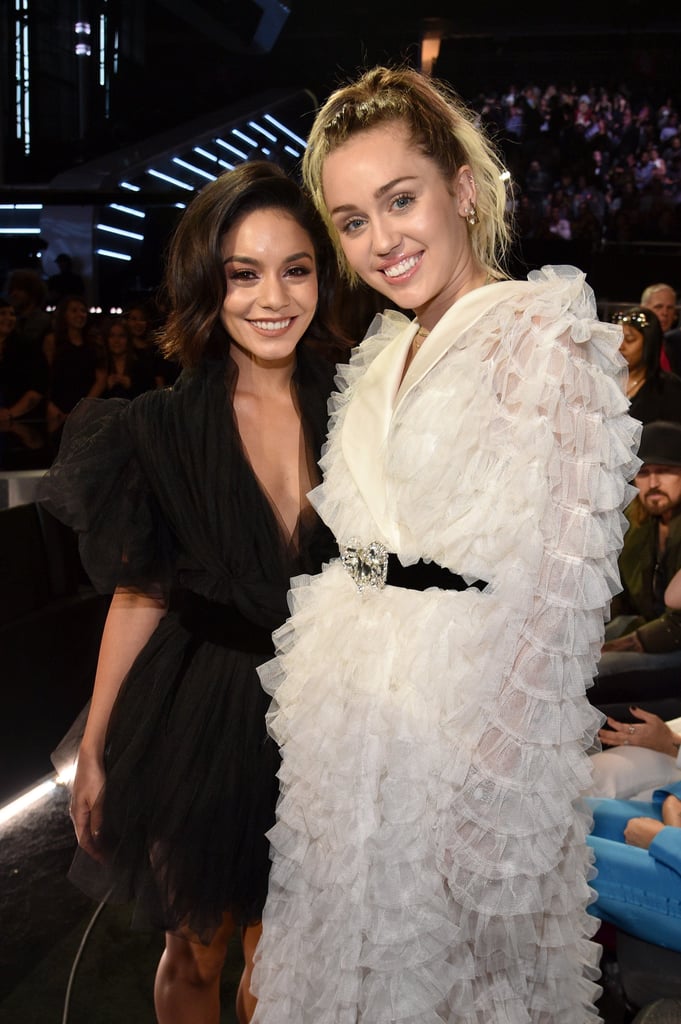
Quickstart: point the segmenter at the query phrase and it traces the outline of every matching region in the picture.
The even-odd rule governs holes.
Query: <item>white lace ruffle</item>
[[[596,1017],[598,947],[588,940],[598,924],[588,913],[590,858],[584,839],[590,823],[578,800],[589,784],[588,749],[600,718],[584,697],[598,657],[609,599],[619,590],[617,564],[640,426],[627,415],[617,328],[596,322],[592,295],[572,268],[545,268],[520,285],[517,301],[491,308],[430,371],[397,408],[382,458],[405,564],[424,556],[470,577],[489,580],[486,591],[357,590],[338,560],[317,577],[295,579],[290,596],[291,618],[276,634],[278,656],[260,669],[263,685],[273,698],[267,726],[283,753],[278,821],[270,833],[273,857],[270,890],[254,979],[257,1024],[577,1024]],[[323,462],[324,482],[312,496],[339,541],[381,539],[348,470],[340,445],[343,418],[357,381],[405,320],[391,313],[341,370]]]

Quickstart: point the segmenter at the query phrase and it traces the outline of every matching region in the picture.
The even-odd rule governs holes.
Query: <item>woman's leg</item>
[[[220,927],[208,945],[201,943],[191,932],[184,937],[177,933],[166,933],[166,945],[157,969],[154,991],[155,1008],[159,1024],[220,1024],[220,981],[229,941],[236,927],[231,915],[226,914]]]
[[[679,897],[679,875],[649,855],[648,851],[597,836],[590,836],[587,841],[594,851],[597,876],[591,882],[598,895],[597,901],[588,908],[593,915],[609,922],[633,936],[681,952],[681,901]]]
[[[262,931],[262,924],[258,924],[242,928],[242,946],[245,964],[238,991],[236,1003],[237,1018],[241,1024],[248,1024],[254,1013],[256,1005],[256,1000],[250,989],[251,976],[253,968],[253,959],[256,947]]]

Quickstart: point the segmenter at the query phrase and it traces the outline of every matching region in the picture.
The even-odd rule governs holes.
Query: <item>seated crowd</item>
[[[0,297],[0,469],[33,468],[27,454],[34,452],[36,466],[47,464],[56,452],[63,425],[68,415],[81,398],[133,398],[144,391],[174,384],[180,368],[162,355],[155,344],[155,327],[159,317],[142,303],[130,304],[122,314],[93,315],[81,294],[64,294],[50,313],[46,307],[46,286],[36,271],[22,268],[13,272],[7,281],[7,297]]]

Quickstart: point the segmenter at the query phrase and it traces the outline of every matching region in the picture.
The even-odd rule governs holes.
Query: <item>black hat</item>
[[[681,423],[669,421],[655,421],[643,425],[638,456],[644,463],[656,465],[681,466]]]

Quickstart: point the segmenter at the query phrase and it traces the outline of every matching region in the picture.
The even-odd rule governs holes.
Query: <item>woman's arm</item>
[[[677,571],[668,584],[664,596],[665,606],[674,610],[681,610],[681,570]]]
[[[79,752],[70,811],[79,845],[93,857],[100,858],[101,854],[97,847],[97,837],[101,821],[101,810],[95,806],[105,783],[103,757],[105,741],[111,711],[122,683],[136,658],[166,613],[168,603],[160,597],[125,588],[118,588],[113,596],[103,632],[91,704]]]
[[[96,398],[100,397],[107,387],[107,373],[105,368],[100,367],[95,370],[95,379],[86,397],[91,398]]]

